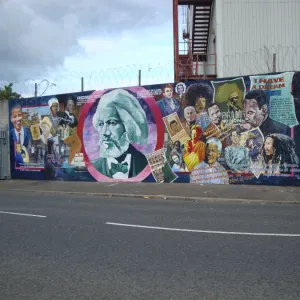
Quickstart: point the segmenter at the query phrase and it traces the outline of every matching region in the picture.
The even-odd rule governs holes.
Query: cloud
[[[1,71],[0,80],[14,81],[27,76],[41,76],[63,65],[66,58],[78,55],[83,56],[94,47],[99,47],[97,41],[87,47],[80,40],[90,41],[98,38],[102,41],[107,41],[103,46],[102,53],[114,46],[116,40],[123,39],[137,37],[142,34],[143,30],[148,30],[153,26],[160,26],[172,20],[172,1],[151,0],[115,0],[111,1],[103,0],[49,0],[45,1],[37,0],[0,0],[0,61]]]

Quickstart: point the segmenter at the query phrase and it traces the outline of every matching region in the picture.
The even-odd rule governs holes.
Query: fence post
[[[84,77],[81,77],[81,92],[85,91],[84,90]]]
[[[138,85],[141,86],[141,70],[139,70],[138,73]]]

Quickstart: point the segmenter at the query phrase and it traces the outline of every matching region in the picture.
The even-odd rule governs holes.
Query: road
[[[11,299],[50,300],[66,299],[175,300],[195,299],[200,300],[281,300],[300,299],[300,206],[289,204],[282,205],[272,204],[167,201],[159,200],[104,198],[89,196],[19,192],[0,192],[0,282],[1,300]],[[116,223],[146,227],[115,226],[106,223]],[[9,213],[22,213],[36,216],[18,215]]]

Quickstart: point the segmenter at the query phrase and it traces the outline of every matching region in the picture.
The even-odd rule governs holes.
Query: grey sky
[[[74,0],[0,0],[0,74],[0,80],[11,81],[17,80],[29,75],[34,76],[39,76],[46,73],[48,69],[52,69],[63,65],[65,58],[78,53],[84,54],[84,50],[78,43],[78,38],[89,37],[111,37],[117,40],[123,31],[129,31],[132,35],[152,26],[170,22],[172,15],[172,0],[88,0],[84,1]]]

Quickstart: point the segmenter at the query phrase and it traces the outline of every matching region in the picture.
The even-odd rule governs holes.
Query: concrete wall
[[[0,127],[8,126],[8,101],[1,101],[0,99]]]
[[[204,184],[249,184],[300,185],[300,170],[299,166],[300,148],[299,115],[300,73],[286,72],[285,73],[217,79],[213,81],[188,82],[85,92],[15,100],[9,102],[12,119],[10,123],[11,134],[10,145],[12,178],[52,180],[102,181],[182,182]],[[22,107],[13,109],[18,104]]]
[[[0,101],[0,179],[6,179],[10,178],[9,150],[8,129],[9,123],[8,125],[9,120],[8,109],[8,101]]]

